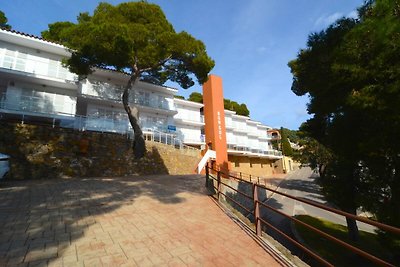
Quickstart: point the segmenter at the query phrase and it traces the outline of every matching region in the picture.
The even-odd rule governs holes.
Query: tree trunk
[[[318,166],[318,170],[320,178],[323,180],[325,178],[325,174],[326,166],[325,164],[319,164]]]
[[[346,221],[347,225],[349,238],[353,241],[358,241],[359,237],[359,233],[357,223],[357,221],[351,218],[346,217]],[[351,209],[353,210],[346,211],[352,214],[356,215],[356,209]]]
[[[134,85],[139,78],[139,75],[132,75],[127,85],[124,90],[122,98],[123,105],[126,112],[128,116],[129,120],[134,132],[134,138],[132,146],[135,158],[138,159],[144,157],[146,150],[145,142],[144,138],[143,133],[139,124],[139,112],[137,106],[129,106],[129,94]]]

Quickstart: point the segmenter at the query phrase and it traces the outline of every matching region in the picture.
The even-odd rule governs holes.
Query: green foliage
[[[175,95],[174,98],[181,99],[185,100],[185,97],[180,95]]]
[[[247,104],[239,104],[236,102],[229,99],[224,99],[224,108],[228,110],[234,111],[239,115],[245,116],[249,116],[250,114],[250,113],[246,105]]]
[[[309,136],[304,131],[303,133],[300,126],[300,130],[297,133],[299,139],[298,143],[301,147],[300,151],[294,155],[294,160],[298,161],[305,165],[309,164],[312,169],[318,169],[321,178],[324,179],[326,166],[332,161],[332,153],[323,145],[316,140]]]
[[[143,80],[157,84],[162,84],[168,80],[176,82],[184,88],[194,85],[192,73],[202,85],[207,79],[207,75],[214,65],[214,61],[207,55],[205,45],[184,31],[177,33],[167,19],[159,6],[145,2],[127,2],[114,6],[102,1],[91,16],[89,13],[81,13],[76,24],[69,22],[58,22],[49,25],[49,29],[41,33],[43,38],[63,44],[72,49],[72,55],[66,63],[72,72],[82,75],[87,75],[96,67],[106,67],[127,72]]]
[[[240,104],[239,108],[237,109],[236,110],[237,114],[240,115],[245,116],[249,116],[250,114],[250,113],[246,105],[247,104],[242,104],[244,103]]]
[[[244,104],[238,104],[237,102],[229,100],[230,99],[223,99],[224,103],[224,108],[228,110],[235,111],[238,115],[249,116],[250,113],[246,105]],[[203,96],[202,94],[197,92],[192,92],[188,99],[190,101],[191,101],[199,103],[203,103]]]
[[[0,28],[10,30],[11,28],[12,27],[8,24],[8,20],[4,13],[4,11],[3,13],[0,9]]]
[[[286,133],[287,132],[283,130],[283,128],[280,129],[281,139],[282,151],[283,155],[287,156],[291,156],[293,155],[293,151],[288,140]]]
[[[330,152],[332,156],[328,161],[326,171],[327,176],[323,183],[324,189],[329,199],[345,209],[354,210],[358,207],[362,206],[375,214],[378,220],[399,227],[400,225],[400,144],[398,140],[400,131],[400,0],[378,0],[368,2],[359,9],[360,19],[340,19],[323,32],[310,34],[306,49],[300,51],[296,60],[289,63],[293,76],[292,91],[298,95],[309,95],[308,112],[314,116],[301,127],[307,134]]]
[[[202,94],[197,92],[194,92],[190,94],[188,100],[191,101],[199,103],[203,103],[203,96]]]
[[[282,127],[281,129],[289,140],[294,143],[298,143],[300,141],[300,137],[298,135],[298,131],[294,130],[292,130]]]

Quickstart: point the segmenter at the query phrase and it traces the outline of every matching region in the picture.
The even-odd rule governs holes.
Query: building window
[[[235,167],[240,167],[240,165],[239,161],[235,161]]]

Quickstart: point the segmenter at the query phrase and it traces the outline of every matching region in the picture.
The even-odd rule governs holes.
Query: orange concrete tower
[[[203,84],[203,99],[204,109],[205,131],[206,144],[211,145],[211,149],[216,151],[216,159],[215,161],[216,167],[225,172],[229,171],[229,166],[227,150],[224,105],[223,99],[222,78],[215,75],[209,75],[208,81]]]

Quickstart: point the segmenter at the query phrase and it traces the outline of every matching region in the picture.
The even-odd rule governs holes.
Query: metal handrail
[[[217,191],[217,197],[219,202],[221,194],[228,198],[245,210],[254,215],[257,235],[261,236],[261,223],[266,225],[306,252],[315,259],[327,266],[333,266],[330,263],[298,242],[264,220],[260,216],[260,207],[266,208],[304,226],[322,236],[367,259],[380,265],[389,266],[394,266],[394,265],[345,242],[330,235],[289,215],[262,202],[258,198],[258,189],[260,188],[292,199],[336,214],[340,215],[371,225],[388,232],[396,234],[400,234],[400,228],[381,223],[362,217],[323,205],[303,198],[299,198],[279,191],[260,184],[258,179],[258,183],[254,183],[243,179],[241,172],[241,177],[236,177],[231,173],[227,173],[211,168],[207,164],[206,169],[206,179],[212,179],[217,181],[218,187],[213,186]],[[253,195],[251,198],[254,204],[254,209],[252,212],[236,201],[222,192],[221,185],[226,186],[237,193],[249,197],[248,195],[228,185],[221,180],[221,175],[225,177],[230,178],[252,185],[253,191]],[[217,172],[217,178],[210,175],[210,171]]]

